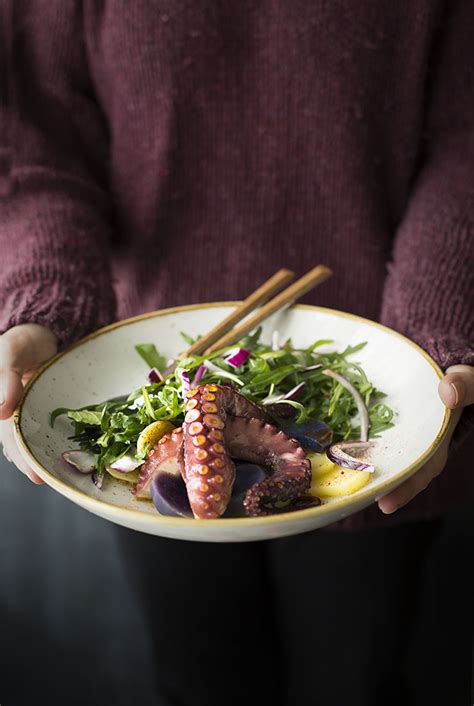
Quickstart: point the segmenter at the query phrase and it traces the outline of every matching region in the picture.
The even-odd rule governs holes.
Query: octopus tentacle
[[[281,430],[263,420],[229,417],[225,430],[225,437],[230,454],[240,459],[262,464],[271,469],[272,475],[251,487],[244,498],[244,509],[249,516],[261,516],[275,513],[275,508],[268,507],[275,503],[295,500],[302,497],[309,489],[311,484],[311,466],[302,447],[296,439],[291,438]]]
[[[181,427],[173,430],[171,434],[165,434],[155,445],[148,455],[146,460],[141,467],[137,483],[133,492],[137,498],[150,498],[150,483],[156,475],[161,472],[166,472],[174,475],[178,475],[182,474],[183,461],[182,454],[183,436]]]
[[[188,496],[195,519],[207,519],[220,517],[225,511],[230,499],[235,476],[235,466],[226,448],[224,430],[227,419],[237,414],[249,418],[267,419],[268,415],[264,410],[241,395],[229,386],[209,384],[198,386],[187,393],[186,411],[183,429],[184,466],[182,475],[187,487]]]
[[[216,405],[228,416],[261,419],[271,423],[273,419],[263,407],[249,400],[232,387],[228,385],[213,385],[216,389]]]
[[[184,459],[183,478],[186,484],[189,501],[195,518],[200,519],[208,519],[220,517],[224,513],[231,496],[235,475],[235,466],[226,450],[223,431],[225,424],[226,413],[222,398],[221,387],[216,385],[204,385],[187,392],[186,413],[183,428],[183,441]]]

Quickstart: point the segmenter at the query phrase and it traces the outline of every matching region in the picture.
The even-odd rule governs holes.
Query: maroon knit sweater
[[[53,329],[64,345],[115,319],[166,306],[244,297],[279,267],[286,266],[301,274],[317,263],[329,264],[335,275],[304,301],[354,312],[394,327],[422,345],[443,366],[461,362],[473,364],[474,80],[474,3],[470,0],[227,0],[0,0],[0,174],[1,330],[22,322],[38,322]],[[429,516],[467,492],[466,463],[456,463],[397,518]],[[375,507],[350,521],[354,524],[382,514]]]

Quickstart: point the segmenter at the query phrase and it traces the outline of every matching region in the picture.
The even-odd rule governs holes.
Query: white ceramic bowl
[[[423,465],[434,452],[444,437],[450,416],[438,397],[437,388],[442,372],[423,350],[396,332],[368,320],[346,313],[312,306],[298,305],[267,320],[264,325],[263,340],[270,340],[271,333],[276,327],[282,338],[291,336],[294,344],[303,347],[318,339],[333,339],[335,343],[326,348],[341,350],[348,345],[367,341],[367,346],[353,356],[376,386],[387,393],[386,401],[396,412],[395,425],[378,440],[375,458],[376,470],[368,485],[351,496],[330,500],[318,507],[269,517],[208,520],[201,521],[160,515],[151,503],[134,499],[128,484],[108,478],[103,490],[98,490],[89,477],[67,468],[60,460],[61,452],[70,448],[71,425],[66,417],[60,417],[52,430],[49,424],[49,413],[57,407],[77,408],[130,392],[143,384],[148,370],[133,348],[136,343],[154,342],[164,355],[171,358],[184,348],[180,330],[196,337],[204,333],[225,317],[236,304],[227,302],[188,306],[154,312],[116,323],[93,333],[47,363],[29,382],[22,402],[15,414],[15,431],[22,455],[46,483],[78,505],[106,519],[133,529],[165,537],[199,541],[225,542],[262,540],[291,535],[319,528],[359,511],[398,485]]]

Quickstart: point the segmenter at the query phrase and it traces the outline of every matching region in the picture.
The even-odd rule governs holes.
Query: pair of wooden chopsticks
[[[318,265],[298,280],[271,299],[271,297],[294,278],[294,273],[286,269],[281,269],[243,301],[234,311],[218,324],[192,344],[188,349],[181,353],[178,359],[183,359],[193,354],[209,354],[221,348],[232,345],[271,315],[288,306],[331,276],[332,272],[329,268],[323,265]],[[175,360],[162,374],[166,376],[173,372],[177,364]],[[238,326],[234,326],[258,306],[261,307],[250,317]]]

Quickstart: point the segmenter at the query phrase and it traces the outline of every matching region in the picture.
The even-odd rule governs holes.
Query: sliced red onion
[[[157,368],[153,367],[149,372],[147,376],[147,379],[150,384],[161,382],[163,378],[160,372]]]
[[[129,405],[129,409],[134,410],[134,409],[138,409],[144,405],[144,397],[141,395],[135,399],[132,404]]]
[[[239,348],[230,352],[230,355],[224,359],[230,365],[235,368],[238,368],[244,364],[248,359],[250,355],[250,350],[243,348]]]
[[[369,417],[367,409],[363,399],[358,390],[341,374],[332,370],[326,369],[321,372],[326,375],[336,380],[346,389],[352,394],[356,403],[360,420],[360,441],[367,441],[368,437],[369,423]]]
[[[347,441],[334,444],[327,449],[326,454],[331,461],[336,464],[353,470],[374,472],[375,468],[373,464],[365,462],[353,456],[349,453],[352,450],[357,450],[361,451],[372,447],[372,443],[365,441]]]
[[[283,395],[281,399],[284,400],[290,400],[297,396],[301,390],[306,384],[307,383],[303,381],[297,385],[284,395]]]
[[[95,468],[95,457],[91,452],[80,450],[74,450],[70,451],[62,452],[62,456],[67,463],[83,474],[88,474],[93,472]]]
[[[275,329],[272,334],[271,345],[272,351],[277,351],[280,349],[279,342],[279,332]]]
[[[111,468],[120,472],[127,473],[136,470],[139,466],[143,464],[143,460],[137,460],[133,454],[126,454],[111,464]]]
[[[180,371],[180,376],[182,384],[182,391],[183,397],[191,388],[191,387],[189,375],[187,371],[182,371],[181,373]]]
[[[95,470],[92,475],[92,479],[94,483],[98,489],[102,489],[104,478],[105,473],[102,472],[100,475]]]
[[[208,371],[217,373],[221,373],[222,369],[210,361],[206,359],[204,362],[204,366]]]
[[[269,397],[261,401],[261,404],[267,405],[282,401],[289,400],[293,399],[301,390],[307,383],[303,381],[297,385],[289,391],[287,393],[275,396]]]
[[[211,372],[217,373],[220,377],[229,379],[242,387],[244,383],[240,380],[238,376],[234,374],[224,370],[216,365],[210,361],[206,359],[203,364],[208,371]]]
[[[137,481],[138,469],[135,473],[123,472],[119,471],[116,469],[112,469],[110,465],[106,465],[105,470],[114,478],[119,480],[123,480],[132,484],[132,487],[134,487]]]
[[[207,369],[205,365],[200,365],[197,370],[193,380],[192,386],[193,388],[197,386],[199,384]]]

